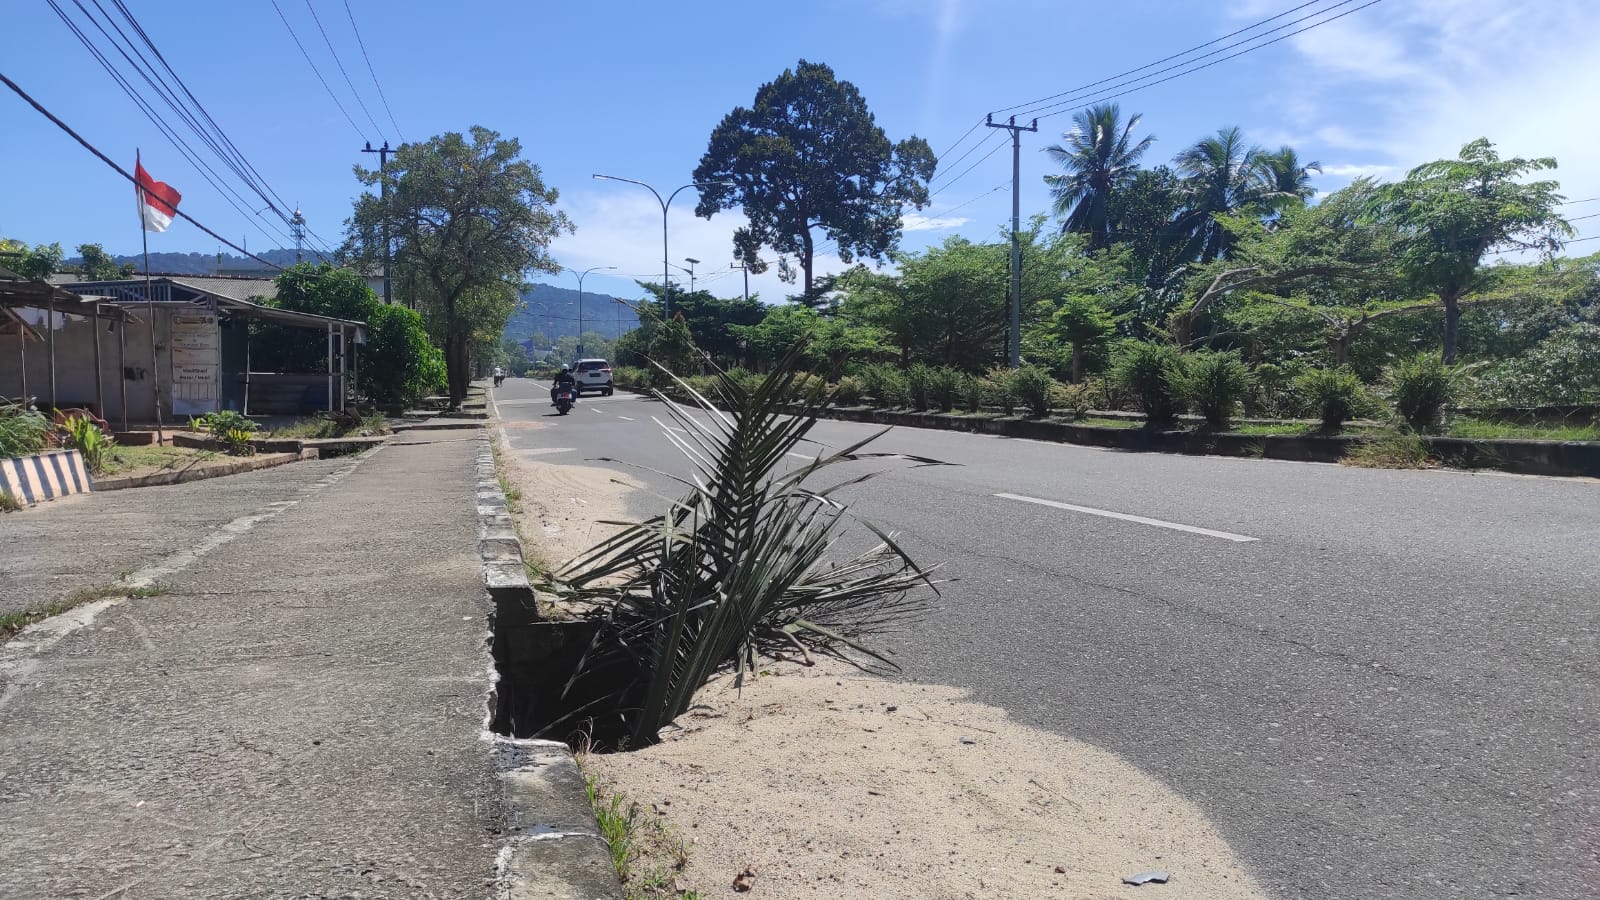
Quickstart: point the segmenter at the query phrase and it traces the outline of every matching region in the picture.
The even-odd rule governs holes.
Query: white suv
[[[585,391],[600,391],[605,397],[613,394],[612,377],[612,369],[605,359],[584,359],[577,362],[573,369],[577,390],[580,395]]]

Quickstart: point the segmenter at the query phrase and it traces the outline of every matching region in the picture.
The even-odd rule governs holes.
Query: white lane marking
[[[807,462],[814,462],[817,457],[809,456],[795,452],[788,452],[787,455],[789,456],[798,458]]]
[[[574,448],[546,447],[548,448],[520,449],[516,449],[515,452],[524,456],[534,456],[573,452]]]
[[[635,419],[625,416],[618,415],[618,418],[625,421],[631,421],[629,422],[635,421]]]
[[[1007,493],[996,493],[996,497],[1137,523],[1219,538],[1235,542],[1257,542],[1259,538],[1193,526],[1140,516],[1075,505],[1044,499]]]

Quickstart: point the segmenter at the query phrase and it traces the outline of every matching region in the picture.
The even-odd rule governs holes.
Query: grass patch
[[[125,446],[119,445],[111,449],[102,475],[108,476],[125,474],[137,470],[163,471],[181,468],[190,464],[215,458],[220,455],[214,451],[167,445]]]
[[[0,490],[0,512],[14,512],[19,511],[22,507],[21,501],[6,491]]]
[[[1109,428],[1124,429],[1138,428],[1144,424],[1143,420],[1097,417],[1086,417],[1072,422],[1070,424]]]
[[[1344,465],[1369,468],[1412,469],[1427,467],[1430,461],[1426,445],[1420,437],[1414,434],[1394,432],[1356,445],[1340,462]]]
[[[697,891],[678,889],[677,880],[687,863],[687,848],[661,815],[648,815],[636,803],[630,802],[622,795],[607,788],[598,777],[585,775],[587,797],[595,813],[601,835],[606,839],[614,866],[622,882],[624,900],[663,900],[668,897],[683,900],[701,900]]]
[[[20,612],[0,614],[0,641],[8,640],[31,624],[68,611],[82,604],[111,597],[141,598],[158,596],[166,592],[166,588],[159,585],[134,588],[119,583],[98,588],[90,588],[79,590],[60,600]]]
[[[1320,430],[1315,426],[1302,423],[1285,424],[1273,423],[1250,423],[1236,425],[1228,430],[1235,434],[1268,436],[1273,435],[1289,435],[1296,436],[1321,434]]]
[[[497,478],[505,499],[508,510],[513,514],[519,513],[518,504],[521,498],[521,492],[511,484],[504,474],[497,473]]]
[[[1565,441],[1600,441],[1600,427],[1592,425],[1527,425],[1467,419],[1452,421],[1445,433],[1453,437],[1476,439],[1511,439]]]

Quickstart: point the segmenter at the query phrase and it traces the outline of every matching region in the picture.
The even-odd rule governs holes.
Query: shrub
[[[829,386],[825,377],[809,372],[799,372],[794,376],[792,387],[794,398],[803,400],[824,396],[828,393]]]
[[[909,402],[912,408],[918,411],[927,411],[931,402],[933,371],[930,367],[919,363],[912,366],[906,371],[907,394]]]
[[[688,711],[701,687],[732,668],[745,678],[757,656],[797,646],[856,652],[895,669],[888,655],[867,645],[871,634],[899,626],[926,610],[930,578],[882,530],[860,555],[838,552],[855,538],[844,530],[858,520],[829,496],[840,484],[817,484],[833,465],[876,458],[859,444],[787,473],[783,465],[817,422],[814,409],[797,413],[779,401],[803,344],[770,374],[771,389],[748,397],[726,417],[713,415],[690,459],[695,471],[684,496],[663,513],[621,531],[565,566],[545,587],[556,597],[599,606],[598,630],[567,686],[575,695],[595,697],[551,722],[512,723],[513,728],[564,736],[584,718],[602,727],[595,740],[632,748],[656,743],[660,730]],[[673,406],[664,411],[686,429],[698,427],[688,411]]]
[[[1014,371],[1011,376],[1012,389],[1018,400],[1027,407],[1031,415],[1039,418],[1049,414],[1052,397],[1052,390],[1057,384],[1045,368],[1034,365],[1026,365]]]
[[[903,406],[908,400],[908,387],[905,374],[895,367],[888,365],[872,365],[861,368],[859,376],[864,386],[866,395],[879,406]]]
[[[1474,403],[1490,406],[1531,407],[1553,405],[1580,405],[1600,402],[1600,324],[1578,323],[1561,328],[1522,355],[1497,363],[1476,377]]]
[[[833,402],[842,406],[855,406],[860,405],[865,395],[865,385],[860,377],[850,376],[842,376],[833,388]]]
[[[1338,431],[1345,421],[1355,416],[1364,396],[1364,386],[1355,372],[1347,367],[1310,370],[1297,378],[1294,383],[1321,422],[1322,429],[1326,431]]]
[[[1056,384],[1052,390],[1052,406],[1065,418],[1072,421],[1082,419],[1092,407],[1093,394],[1088,385],[1081,384]]]
[[[73,416],[62,422],[61,429],[66,437],[65,446],[77,450],[81,455],[88,470],[92,473],[98,474],[103,472],[109,455],[115,442],[111,437],[107,435],[90,419],[80,416]]]
[[[1170,423],[1184,409],[1182,387],[1183,373],[1179,351],[1171,345],[1132,340],[1119,348],[1112,375],[1113,381],[1147,417],[1151,424]]]
[[[640,367],[622,366],[613,367],[612,379],[614,387],[634,389],[640,389],[650,386],[650,377],[648,371]]]
[[[997,367],[990,370],[981,380],[982,386],[988,400],[1001,407],[1004,414],[1009,416],[1014,414],[1017,402],[1017,397],[1014,385],[1013,372],[1007,368]]]
[[[255,422],[234,411],[221,411],[190,419],[189,427],[193,430],[208,433],[215,439],[223,443],[227,453],[238,455],[249,455],[254,451],[249,442],[250,438],[259,427]]]
[[[1302,396],[1304,392],[1299,382],[1300,366],[1284,366],[1271,363],[1261,363],[1253,369],[1253,387],[1244,400],[1246,414],[1273,417],[1294,417],[1302,412],[1306,403],[1313,403],[1310,398]]]
[[[983,406],[987,393],[985,380],[971,374],[963,374],[961,378],[960,389],[964,407],[968,412],[976,414],[982,412]]]
[[[0,458],[7,458],[37,453],[47,445],[51,429],[49,421],[44,415],[18,404],[0,403]]]
[[[1239,404],[1249,392],[1251,387],[1250,373],[1236,352],[1203,351],[1191,354],[1183,360],[1176,379],[1181,396],[1202,415],[1208,424],[1217,428],[1227,427]]]
[[[1396,412],[1403,422],[1417,432],[1436,431],[1442,421],[1444,411],[1453,401],[1456,391],[1456,372],[1434,353],[1423,352],[1392,365],[1386,372],[1386,378]]]
[[[949,412],[953,410],[958,398],[962,395],[961,382],[964,374],[950,367],[935,367],[930,370],[929,387],[929,395],[930,405],[934,405],[942,412]]]
[[[367,316],[367,344],[362,350],[360,378],[362,389],[376,403],[383,407],[408,406],[429,394],[446,389],[446,366],[443,352],[431,343],[421,316],[414,310],[398,305],[376,305]]]

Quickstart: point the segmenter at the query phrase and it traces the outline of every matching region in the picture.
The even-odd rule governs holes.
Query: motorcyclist
[[[576,388],[576,380],[569,366],[564,365],[558,374],[554,377],[550,394],[552,402],[555,402],[557,392],[563,387],[572,389],[575,397],[577,393]]]

